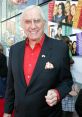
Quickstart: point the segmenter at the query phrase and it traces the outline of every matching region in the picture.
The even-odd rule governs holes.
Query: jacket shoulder
[[[10,47],[10,50],[15,50],[13,51],[20,49],[21,51],[22,46],[23,48],[25,44],[25,40],[18,42]]]
[[[62,48],[68,48],[67,44],[61,40],[54,39],[47,36],[47,38],[49,42],[50,45],[52,45],[52,47],[56,47],[61,49]]]

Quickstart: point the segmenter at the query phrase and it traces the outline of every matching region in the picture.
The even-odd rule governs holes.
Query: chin
[[[37,40],[41,37],[34,36],[31,36],[27,38],[29,38],[29,39],[33,40]]]
[[[39,40],[38,39],[38,38],[29,38],[33,41]]]

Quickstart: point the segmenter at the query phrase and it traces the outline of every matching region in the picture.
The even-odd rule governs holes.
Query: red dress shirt
[[[26,43],[24,57],[24,73],[25,79],[27,86],[29,84],[34,70],[36,64],[40,51],[42,47],[43,42],[45,37],[45,35],[43,35],[39,42],[34,45],[36,46],[32,49],[29,44],[29,42],[27,39]]]

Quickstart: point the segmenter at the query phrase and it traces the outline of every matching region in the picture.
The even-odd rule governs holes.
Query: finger
[[[57,97],[55,97],[51,99],[46,98],[46,102],[53,103],[55,101],[57,101]]]
[[[50,95],[44,97],[48,100],[51,100],[53,97]]]
[[[55,97],[51,99],[46,98],[46,102],[49,104],[55,104],[53,103],[57,102],[57,97]]]
[[[49,100],[50,100],[56,97],[57,99],[57,93],[56,95],[54,91],[52,94],[51,92],[49,96],[49,94],[46,96],[44,97]]]
[[[47,97],[48,96],[52,94],[52,91],[50,89],[47,93]]]
[[[53,100],[55,99],[51,100],[46,100],[47,104],[50,106],[56,105],[57,104],[57,100]]]
[[[52,89],[48,91],[47,95],[52,95],[57,96],[57,92],[53,89]]]
[[[50,107],[51,105],[51,107],[57,104],[57,101],[53,101],[55,102],[49,104]]]

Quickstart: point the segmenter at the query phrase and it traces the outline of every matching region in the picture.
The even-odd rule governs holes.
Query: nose
[[[31,23],[31,28],[35,28],[36,25],[33,19]]]

